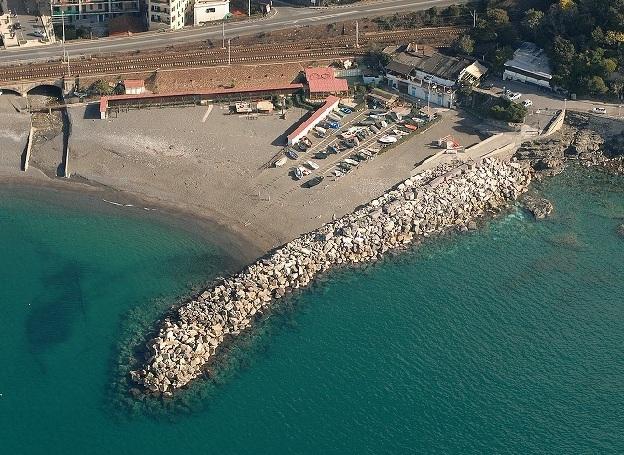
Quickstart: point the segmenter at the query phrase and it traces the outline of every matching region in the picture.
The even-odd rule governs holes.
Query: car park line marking
[[[208,108],[202,119],[202,123],[205,123],[208,117],[212,111],[213,110],[213,106],[211,103],[208,107]]]

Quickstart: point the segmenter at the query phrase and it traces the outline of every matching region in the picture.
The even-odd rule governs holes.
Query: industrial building
[[[505,69],[503,75],[503,80],[512,80],[535,85],[546,88],[551,88],[552,72],[549,60],[545,52],[534,44],[529,42],[524,42],[514,53],[513,58],[504,64]]]

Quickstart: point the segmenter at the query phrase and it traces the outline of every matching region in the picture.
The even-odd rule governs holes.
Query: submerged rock
[[[616,230],[617,234],[621,237],[624,238],[624,223],[623,223],[619,225]]]
[[[532,214],[535,219],[540,220],[550,216],[554,208],[553,204],[547,199],[531,195],[525,195],[522,201],[523,207]]]

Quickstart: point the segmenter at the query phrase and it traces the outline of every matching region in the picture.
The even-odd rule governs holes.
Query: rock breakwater
[[[530,182],[531,174],[527,167],[491,159],[487,159],[477,164],[450,165],[444,164],[406,180],[380,197],[352,213],[301,236],[254,263],[238,274],[224,280],[176,309],[172,315],[163,321],[156,337],[147,343],[148,356],[142,369],[130,372],[132,379],[150,392],[167,396],[203,374],[205,365],[213,358],[221,344],[250,326],[254,317],[294,290],[306,286],[319,274],[337,266],[378,260],[386,251],[407,246],[416,239],[449,229],[472,230],[476,218],[499,209],[525,192]]]

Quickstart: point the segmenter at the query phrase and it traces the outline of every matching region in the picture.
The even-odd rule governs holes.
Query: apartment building
[[[148,0],[148,21],[150,30],[167,28],[174,30],[180,29],[186,25],[193,25],[193,16],[194,0]]]
[[[141,9],[141,0],[50,0],[52,18],[59,20],[63,17],[67,24],[78,23],[82,24],[100,22],[104,22],[113,17],[124,14],[138,14]]]

